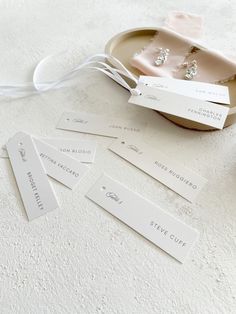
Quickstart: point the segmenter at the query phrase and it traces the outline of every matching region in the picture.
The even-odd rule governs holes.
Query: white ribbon
[[[38,94],[49,90],[56,89],[60,88],[65,86],[67,81],[73,78],[83,69],[91,69],[99,71],[106,75],[119,84],[128,90],[129,90],[132,95],[138,95],[141,93],[136,89],[131,87],[124,78],[125,77],[132,81],[136,86],[138,81],[136,77],[117,59],[111,55],[103,54],[97,54],[87,59],[81,64],[77,66],[67,73],[58,79],[52,81],[46,82],[40,82],[39,78],[40,76],[39,74],[47,61],[56,57],[56,55],[51,55],[46,57],[39,62],[34,70],[32,82],[28,82],[21,84],[4,85],[0,85],[0,95],[4,96],[13,97],[19,97],[26,96],[34,94]],[[107,62],[110,62],[114,67],[110,66]],[[105,58],[107,61],[104,62]],[[103,61],[98,61],[102,59]],[[59,53],[59,55],[63,53]]]

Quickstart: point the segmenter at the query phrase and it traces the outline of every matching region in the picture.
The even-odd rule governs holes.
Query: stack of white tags
[[[139,95],[132,95],[128,102],[141,106],[177,116],[219,129],[223,128],[226,119],[229,111],[229,106],[230,100],[228,87],[226,86],[194,81],[189,81],[174,79],[160,77],[140,76],[136,89],[139,91]]]
[[[58,207],[58,203],[55,194],[47,176],[51,177],[72,189],[76,186],[88,171],[88,166],[83,163],[93,163],[97,145],[93,141],[59,138],[36,138],[21,132],[10,139],[3,149],[0,157],[9,157],[12,167],[29,220],[36,218]],[[206,184],[207,180],[165,154],[150,146],[141,139],[146,129],[147,124],[142,117],[129,120],[106,117],[82,112],[64,112],[57,125],[58,129],[73,131],[116,138],[109,149],[132,164],[177,193],[192,203]],[[183,261],[198,237],[198,232],[170,215],[161,209],[130,190],[118,182],[107,176],[103,176],[95,184],[87,194],[88,198],[121,220],[132,228],[181,262]]]
[[[81,162],[93,162],[96,149],[96,144],[88,141],[79,141],[68,139],[39,139],[22,132],[19,132],[9,140],[5,147],[5,157],[9,157],[17,183],[27,214],[29,220],[36,218],[58,207],[58,203],[55,196],[53,189],[47,177],[47,175],[53,178],[71,189],[75,188],[80,181],[89,170],[88,166]],[[64,151],[70,153],[65,155]]]

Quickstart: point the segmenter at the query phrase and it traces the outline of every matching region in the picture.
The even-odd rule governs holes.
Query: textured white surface
[[[85,73],[79,79],[76,87],[47,93],[39,96],[16,100],[0,99],[0,145],[17,131],[22,130],[42,136],[65,136],[75,138],[94,138],[99,144],[95,163],[91,168],[91,172],[74,193],[61,185],[53,182],[61,205],[61,209],[30,223],[26,219],[23,207],[8,160],[0,159],[0,314],[115,313],[129,314],[174,313],[210,313],[219,314],[236,312],[235,232],[236,210],[236,125],[219,132],[202,133],[181,129],[156,114],[127,103],[128,93],[106,78],[94,73]],[[70,47],[72,61],[75,63],[94,53],[102,52],[106,41],[117,32],[133,27],[160,25],[167,12],[175,8],[205,15],[206,41],[213,47],[220,47],[230,53],[235,53],[236,26],[235,21],[236,1],[216,0],[212,3],[204,1],[155,1],[119,0],[103,1],[1,0],[0,5],[0,82],[22,81],[30,78],[34,65],[43,57]],[[147,141],[180,160],[209,179],[209,184],[196,203],[192,205],[156,181],[130,165],[106,149],[111,139],[56,130],[55,125],[63,110],[80,110],[126,117],[139,113],[150,115],[151,125],[146,136]],[[200,231],[200,240],[186,263],[181,265],[83,196],[103,171],[154,202],[170,213],[196,228]]]

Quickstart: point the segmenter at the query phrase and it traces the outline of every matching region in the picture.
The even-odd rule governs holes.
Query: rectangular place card
[[[93,114],[82,112],[64,112],[61,117],[57,125],[57,129],[61,129],[93,134],[111,137],[118,137],[124,134],[135,134],[143,132],[147,124],[142,121],[138,121],[138,119],[132,120],[127,120],[114,118]]]
[[[39,157],[34,143],[30,135],[20,132],[10,139],[6,145],[11,164],[16,180],[20,192],[27,214],[29,220],[34,219],[51,211],[59,207],[55,194],[50,184],[42,164],[42,162]]]
[[[193,98],[219,103],[226,104],[230,104],[229,90],[227,86],[220,85],[207,83],[204,82],[192,81],[177,79],[161,77],[144,76],[140,76],[139,82],[158,89],[164,90],[186,96]]]
[[[149,175],[162,183],[189,201],[193,202],[206,183],[207,180],[181,164],[170,158],[168,156],[137,139],[117,139],[110,145],[109,149]]]
[[[93,163],[95,158],[97,144],[93,141],[89,140],[83,140],[64,138],[39,138],[43,141],[49,144],[58,148],[60,152],[68,154],[77,159],[81,162],[88,163]]]
[[[66,138],[38,138],[45,142],[51,145],[56,147],[59,151],[65,153],[74,157],[80,161],[86,163],[90,163],[94,162],[97,144],[95,142],[87,140],[68,139]],[[0,153],[0,157],[3,158],[8,158],[7,150],[6,149],[4,144],[1,149]]]
[[[142,94],[137,96],[132,95],[129,100],[129,102],[137,105],[152,109],[167,113],[180,117],[194,121],[217,128],[218,129],[222,129],[223,127],[229,111],[229,107],[224,106],[205,101],[198,99],[192,98],[174,93],[167,91],[144,85],[143,83],[138,83],[137,88]]]
[[[133,192],[120,183],[105,175],[103,175],[87,193],[87,197],[136,231],[182,263],[198,238],[198,231],[188,226],[149,201],[145,199],[138,194]]]
[[[60,182],[72,190],[76,186],[89,169],[88,167],[76,159],[66,154],[61,152],[56,148],[38,139],[34,138],[35,145],[40,157],[42,161],[47,174],[53,178]]]

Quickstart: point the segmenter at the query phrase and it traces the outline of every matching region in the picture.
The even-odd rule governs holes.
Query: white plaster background
[[[19,129],[41,136],[60,136],[78,138],[94,138],[99,144],[96,160],[88,176],[74,192],[53,181],[61,205],[60,209],[30,223],[26,219],[23,207],[8,160],[0,159],[0,314],[37,314],[112,313],[129,314],[174,313],[219,314],[236,312],[236,274],[235,270],[236,252],[235,246],[236,236],[236,125],[219,132],[204,133],[185,130],[172,124],[157,114],[127,103],[128,93],[111,81],[96,73],[83,73],[75,87],[24,99],[12,100],[0,99],[0,145]],[[42,57],[67,48],[71,48],[71,59],[75,63],[92,54],[102,52],[106,41],[116,33],[132,27],[160,25],[168,11],[178,9],[201,14],[205,17],[206,39],[209,45],[234,54],[236,46],[236,2],[232,0],[198,1],[159,1],[115,0],[105,1],[39,0],[35,1],[13,0],[0,0],[0,83],[29,80],[35,65]],[[81,110],[121,117],[129,117],[138,113],[144,113],[150,116],[150,126],[146,135],[146,141],[166,152],[209,179],[208,187],[203,191],[196,204],[190,204],[164,186],[106,150],[112,139],[57,130],[54,126],[64,110]],[[103,171],[105,172],[200,231],[200,239],[184,265],[180,264],[83,196]]]

